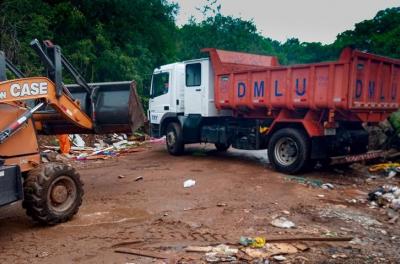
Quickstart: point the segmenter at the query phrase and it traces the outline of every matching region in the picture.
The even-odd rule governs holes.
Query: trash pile
[[[241,237],[239,242],[240,246],[236,247],[223,244],[216,246],[190,246],[185,249],[186,252],[204,253],[203,259],[208,263],[234,262],[241,261],[247,262],[256,260],[261,261],[268,261],[269,259],[277,261],[283,261],[287,259],[284,255],[299,253],[298,252],[309,250],[309,247],[304,244],[298,243],[267,243],[265,238],[257,237],[253,238],[247,237]]]
[[[166,138],[156,139],[151,138],[144,134],[136,133],[129,137],[125,134],[113,134],[101,136],[97,135],[86,136],[76,135],[68,135],[69,139],[68,144],[72,143],[71,146],[67,146],[68,151],[64,151],[66,142],[64,142],[53,140],[45,140],[41,147],[43,150],[43,162],[58,160],[56,161],[73,160],[81,161],[90,160],[104,160],[124,154],[145,151],[144,145],[148,143],[158,143],[163,144]],[[62,153],[58,155],[57,150]]]
[[[390,219],[389,222],[391,223],[395,223],[399,217],[400,205],[400,189],[398,186],[390,185],[384,185],[369,193],[368,195],[368,199],[370,202],[371,207],[379,207],[387,209],[387,213]]]
[[[370,202],[371,200],[371,203],[375,204],[381,207],[390,207],[395,210],[399,210],[400,208],[400,188],[396,186],[390,185],[384,185],[369,193],[368,196]]]
[[[221,244],[217,246],[189,246],[185,248],[185,251],[189,253],[199,253],[203,254],[202,258],[208,263],[219,263],[223,262],[244,263],[269,263],[270,260],[277,262],[285,261],[289,260],[290,255],[303,252],[311,249],[301,241],[340,242],[347,242],[352,241],[353,237],[337,237],[333,238],[329,237],[299,237],[273,238],[267,239],[263,237],[248,237],[242,236],[239,241],[227,244]],[[298,255],[295,259],[299,257]]]

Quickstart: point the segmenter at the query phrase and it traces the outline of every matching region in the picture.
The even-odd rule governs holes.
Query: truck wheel
[[[181,126],[177,123],[171,123],[167,126],[166,133],[166,140],[168,152],[172,155],[181,155],[184,151],[184,146],[183,139],[182,130]]]
[[[50,162],[52,163],[44,163],[29,172],[24,182],[24,197],[23,206],[26,210],[26,214],[41,224],[48,225],[53,225],[68,221],[77,213],[82,201],[82,197],[84,193],[83,188],[83,184],[80,179],[79,175],[74,168],[69,165],[62,163]]]
[[[276,131],[272,136],[269,142],[268,147],[268,156],[269,160],[275,169],[281,172],[291,174],[295,174],[300,172],[304,170],[308,167],[310,151],[310,147],[309,140],[307,136],[304,132],[297,129],[290,128],[287,128]]]
[[[218,152],[225,152],[229,149],[230,145],[231,144],[219,143],[215,143],[215,146]]]

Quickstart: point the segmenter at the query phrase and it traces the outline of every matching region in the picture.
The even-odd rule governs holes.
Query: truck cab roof
[[[179,62],[163,65],[155,69],[153,73],[155,74],[158,73],[169,70],[173,69],[177,67],[182,67],[187,64],[190,64],[198,62],[207,61],[210,59],[208,58],[199,58],[201,59],[196,59]]]

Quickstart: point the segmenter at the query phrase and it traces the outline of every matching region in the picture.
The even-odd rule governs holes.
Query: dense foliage
[[[29,46],[29,42],[36,37],[40,40],[49,39],[62,47],[63,52],[89,81],[114,81],[135,79],[143,88],[143,82],[148,80],[153,68],[159,65],[178,60],[197,58],[205,55],[200,53],[200,48],[211,47],[264,54],[277,55],[282,64],[305,63],[335,59],[343,47],[350,45],[360,49],[400,59],[400,8],[392,8],[381,11],[372,19],[356,24],[354,30],[348,30],[338,35],[334,43],[326,45],[317,42],[307,43],[294,38],[282,43],[263,36],[258,31],[254,22],[221,14],[215,0],[211,1],[202,10],[205,20],[199,21],[192,19],[179,29],[174,22],[179,7],[166,0],[65,0],[2,0],[0,4],[0,49],[6,52],[7,56],[25,72],[29,75],[39,75],[43,69],[37,57]],[[141,90],[142,95],[146,98],[146,92]]]
[[[42,69],[34,52],[29,46],[30,41],[36,37],[40,40],[49,39],[62,47],[63,52],[89,81],[136,80],[140,83],[146,76],[152,72],[154,65],[165,63],[174,57],[176,49],[175,38],[177,31],[174,20],[178,7],[163,0],[74,0],[70,1],[56,0],[6,0],[0,2],[0,49],[5,51],[8,57],[29,75],[39,74]]]

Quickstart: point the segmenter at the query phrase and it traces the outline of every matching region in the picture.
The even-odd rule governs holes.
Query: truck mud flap
[[[92,130],[84,129],[66,121],[57,114],[54,110],[50,109],[41,112],[34,117],[35,121],[39,121],[42,127],[38,130],[40,134],[71,134],[75,133],[86,134],[126,133],[132,133],[144,124],[145,116],[141,102],[136,89],[136,83],[129,81],[125,82],[91,83],[90,86],[94,88],[92,94],[88,94],[85,89],[77,85],[66,85],[71,97],[79,101],[81,109],[94,121],[94,127]]]

